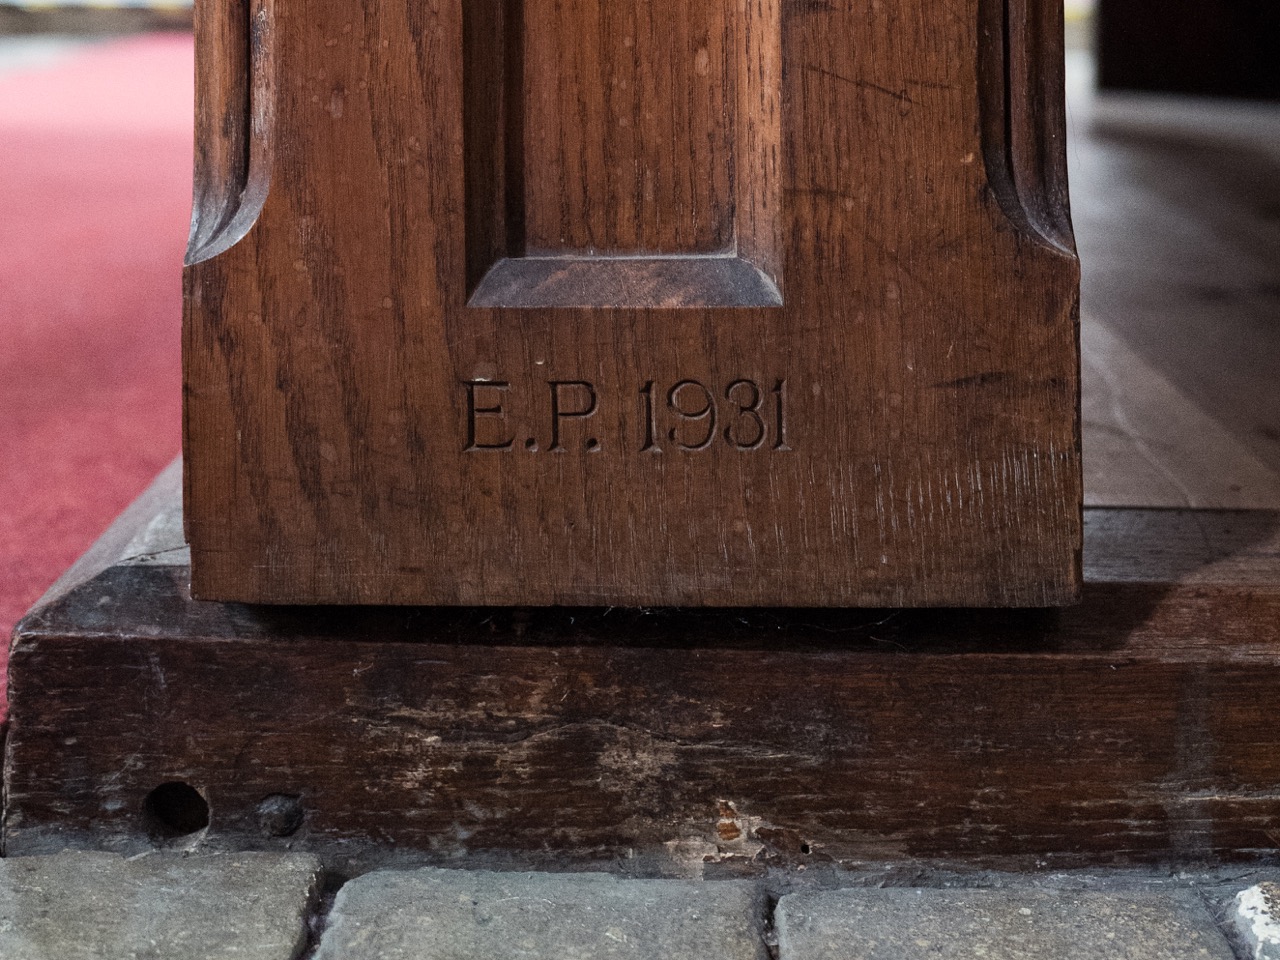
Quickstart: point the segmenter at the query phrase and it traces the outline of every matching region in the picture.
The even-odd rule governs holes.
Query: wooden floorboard
[[[1082,309],[1084,440],[1086,503],[1098,506],[1280,508],[1280,212],[1280,106],[1147,95],[1092,94],[1085,83],[1074,84],[1070,104],[1072,213],[1083,267]]]

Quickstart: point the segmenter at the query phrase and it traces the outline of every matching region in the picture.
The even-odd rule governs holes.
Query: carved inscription
[[[687,378],[666,384],[650,380],[637,389],[639,432],[635,438],[619,437],[617,443],[641,453],[660,454],[667,450],[698,453],[720,445],[740,451],[788,451],[787,382],[780,377],[768,384],[742,377],[718,386]],[[511,398],[511,381],[485,379],[461,382],[465,395],[464,452],[507,452],[522,449],[531,453],[601,452],[607,441],[593,425],[614,394],[603,394],[593,382],[580,379],[546,380],[541,408],[518,412],[534,414],[532,418],[517,417]],[[514,425],[518,421],[539,424],[530,436],[519,436]]]
[[[661,453],[663,440],[683,451],[704,451],[720,441],[740,450],[758,450],[768,445],[775,450],[786,450],[785,381],[780,379],[774,383],[766,410],[766,392],[756,381],[744,378],[732,380],[719,392],[698,380],[682,379],[663,391],[654,381],[648,381],[640,390],[643,410],[644,440],[641,451]],[[664,398],[659,404],[655,392]]]

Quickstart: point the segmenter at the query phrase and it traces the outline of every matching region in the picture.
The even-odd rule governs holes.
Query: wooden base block
[[[3,841],[11,855],[76,845],[136,851],[155,844],[309,850],[336,862],[493,855],[561,864],[646,856],[665,868],[918,858],[1014,865],[1265,857],[1280,842],[1280,512],[1090,510],[1083,605],[1056,611],[632,611],[597,609],[264,608],[189,600],[175,465],[18,627],[13,648]],[[192,786],[208,804],[208,826],[192,808],[174,782]]]

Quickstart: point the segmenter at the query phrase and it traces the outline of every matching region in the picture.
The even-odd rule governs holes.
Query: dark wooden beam
[[[1099,6],[1099,82],[1104,88],[1280,100],[1280,10],[1272,0],[1102,0]]]
[[[1053,611],[876,611],[343,608],[260,607],[191,601],[177,503],[177,473],[172,470],[19,627],[13,649],[4,836],[8,853],[34,853],[72,844],[138,851],[156,842],[315,850],[335,862],[498,855],[525,861],[589,862],[639,855],[672,870],[703,861],[733,866],[895,858],[957,859],[1010,865],[1265,857],[1277,846],[1280,794],[1280,512],[1092,510],[1087,513],[1086,587],[1079,607]],[[175,840],[144,808],[153,788],[174,781],[193,785],[211,806],[208,830]],[[305,814],[296,832],[280,837],[279,798],[296,799]]]

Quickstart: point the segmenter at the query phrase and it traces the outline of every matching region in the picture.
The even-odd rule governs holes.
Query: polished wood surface
[[[201,4],[196,221],[186,277],[186,511],[195,595],[206,599],[307,603],[1053,606],[1079,595],[1080,501],[1076,263],[1067,213],[1060,74],[1062,25],[1056,0],[918,0],[875,7],[776,3],[496,0],[421,8],[324,0]]]

